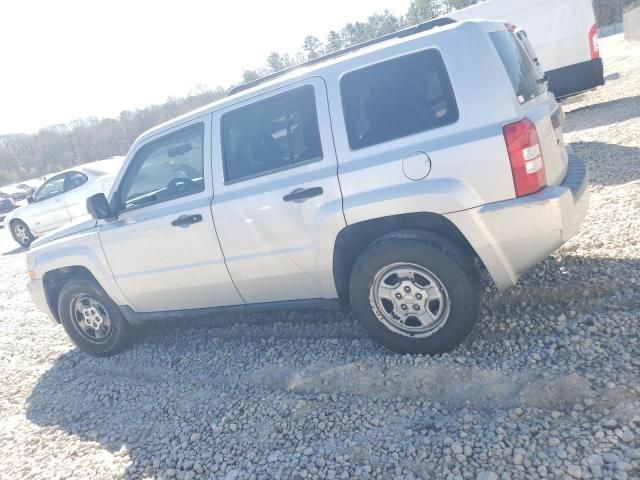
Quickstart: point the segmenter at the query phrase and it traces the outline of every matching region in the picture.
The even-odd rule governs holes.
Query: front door
[[[116,182],[117,187],[110,203],[119,210],[117,219],[101,226],[100,237],[106,257],[118,286],[136,311],[143,312],[179,310],[239,304],[243,303],[228,274],[217,237],[210,206],[213,193],[211,177],[210,114],[153,137],[139,147]]]
[[[342,199],[337,176],[337,163],[331,132],[325,85],[322,79],[315,78],[252,99],[215,113],[213,117],[214,131],[221,132],[221,138],[214,138],[214,199],[212,208],[220,241],[231,276],[246,303],[259,303],[289,300],[337,297],[332,272],[334,240],[345,224],[342,208]]]
[[[33,202],[29,205],[28,210],[30,221],[30,226],[37,235],[56,228],[71,220],[64,203],[64,187],[67,174],[65,172],[49,179],[33,194]]]

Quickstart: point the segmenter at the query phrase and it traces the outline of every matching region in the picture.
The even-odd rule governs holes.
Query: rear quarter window
[[[458,118],[458,110],[450,81],[440,53],[433,48],[379,63],[345,74],[340,83],[342,101],[347,133],[350,147],[355,150],[429,130],[456,122]]]
[[[511,31],[505,30],[488,33],[490,38],[497,51],[509,78],[519,102],[524,103],[544,93],[545,89],[543,82],[540,82],[538,73],[533,61],[522,45]]]

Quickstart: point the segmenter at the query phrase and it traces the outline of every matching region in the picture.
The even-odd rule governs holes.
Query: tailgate
[[[489,36],[500,58],[511,83],[516,98],[519,104],[519,113],[528,118],[535,124],[545,165],[547,185],[557,185],[561,183],[566,175],[568,162],[567,154],[563,144],[562,125],[564,121],[564,114],[553,96],[546,88],[544,80],[534,60],[522,43],[512,31],[504,29],[490,32]]]
[[[539,139],[545,166],[547,181],[548,185],[560,185],[566,176],[568,165],[568,158],[563,139],[562,126],[564,122],[564,113],[551,94],[543,95],[532,101],[522,105],[524,115],[530,119],[535,124]]]

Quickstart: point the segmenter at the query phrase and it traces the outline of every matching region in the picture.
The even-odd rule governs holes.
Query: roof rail
[[[457,21],[446,17],[442,17],[436,19],[415,25],[411,27],[388,34],[336,51],[278,71],[248,82],[234,86],[228,92],[228,96],[235,94],[286,74],[296,69],[324,62],[328,60],[363,48],[372,45],[396,38],[401,38],[417,34],[438,27],[454,23]]]

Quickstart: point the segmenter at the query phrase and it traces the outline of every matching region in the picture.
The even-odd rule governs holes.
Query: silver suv
[[[551,253],[576,232],[589,207],[586,166],[566,151],[562,134],[563,113],[520,42],[503,22],[436,22],[424,24],[329,56],[236,89],[228,97],[147,131],[134,142],[108,196],[96,194],[87,201],[93,219],[62,228],[36,241],[28,254],[29,288],[36,304],[62,325],[79,348],[94,355],[112,355],[129,345],[132,325],[163,318],[210,314],[215,311],[350,306],[371,336],[397,352],[436,353],[453,349],[469,334],[479,314],[481,291],[479,270],[486,269],[500,290],[514,285],[522,272]]]

